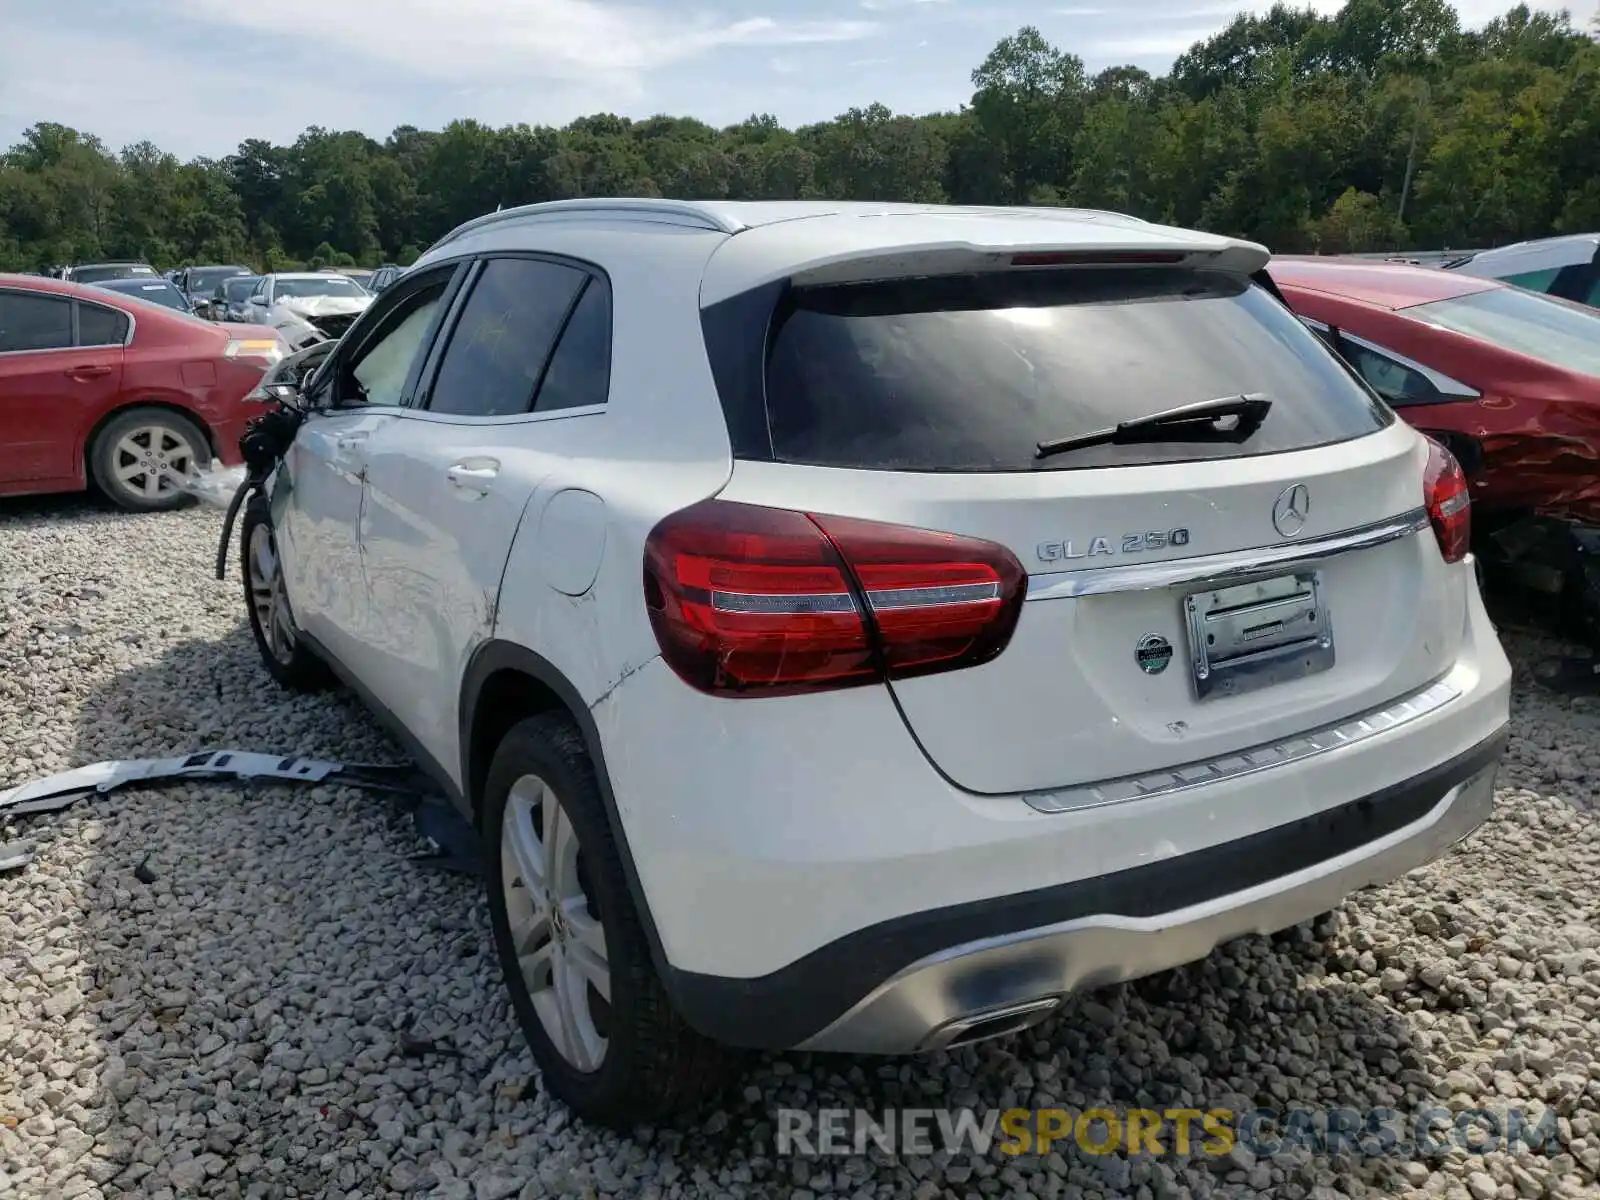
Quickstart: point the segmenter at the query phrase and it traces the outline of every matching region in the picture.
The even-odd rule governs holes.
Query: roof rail
[[[738,232],[745,226],[710,211],[702,205],[682,200],[648,198],[580,198],[531,204],[496,211],[465,222],[436,241],[429,250],[444,245],[470,233],[502,222],[544,216],[588,213],[618,216],[667,216],[694,223],[708,230],[730,234]]]

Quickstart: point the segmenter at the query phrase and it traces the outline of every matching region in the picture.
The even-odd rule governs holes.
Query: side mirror
[[[251,305],[264,308],[267,307],[267,299],[263,296],[257,295],[253,295],[248,299]]]

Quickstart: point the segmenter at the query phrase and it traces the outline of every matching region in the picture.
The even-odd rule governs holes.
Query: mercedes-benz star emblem
[[[1305,485],[1297,483],[1283,490],[1277,498],[1272,509],[1272,522],[1278,533],[1284,537],[1291,538],[1299,534],[1307,523],[1311,506],[1309,490]]]

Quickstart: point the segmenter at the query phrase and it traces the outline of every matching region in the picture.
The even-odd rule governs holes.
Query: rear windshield
[[[237,266],[223,266],[191,269],[187,280],[189,291],[193,294],[208,293],[223,280],[237,276],[249,276],[250,272],[245,268]]]
[[[130,295],[142,300],[186,312],[189,310],[181,292],[167,282],[150,282],[143,279],[109,280],[104,286],[107,290]]]
[[[108,280],[155,276],[154,270],[147,266],[114,264],[74,268],[71,277],[72,281],[82,283],[94,283]]]
[[[1370,434],[1395,419],[1287,310],[1264,290],[1234,276],[1171,268],[1123,268],[957,276],[794,290],[775,316],[766,381],[767,414],[774,458],[780,461],[852,468],[981,472],[1083,468],[1247,456],[1320,446]],[[1037,443],[1093,432],[1174,407],[1250,393],[1265,394],[1273,405],[1258,429],[1243,443],[1169,442],[1087,447],[1038,460]]]
[[[1600,376],[1600,312],[1530,292],[1498,288],[1460,297],[1427,303],[1407,309],[1406,314],[1508,350],[1552,363],[1566,370]]]

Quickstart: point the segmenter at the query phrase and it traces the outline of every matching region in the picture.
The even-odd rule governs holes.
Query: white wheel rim
[[[603,924],[585,885],[578,835],[553,791],[538,776],[525,775],[512,785],[503,821],[501,841],[502,884],[516,963],[542,1027],[564,1060],[587,1074],[599,1069],[607,1051],[611,996],[608,952]]]
[[[135,495],[152,500],[168,497],[181,489],[183,480],[198,472],[195,449],[183,434],[166,425],[153,424],[132,429],[114,444],[111,457],[111,475],[123,489]]]

